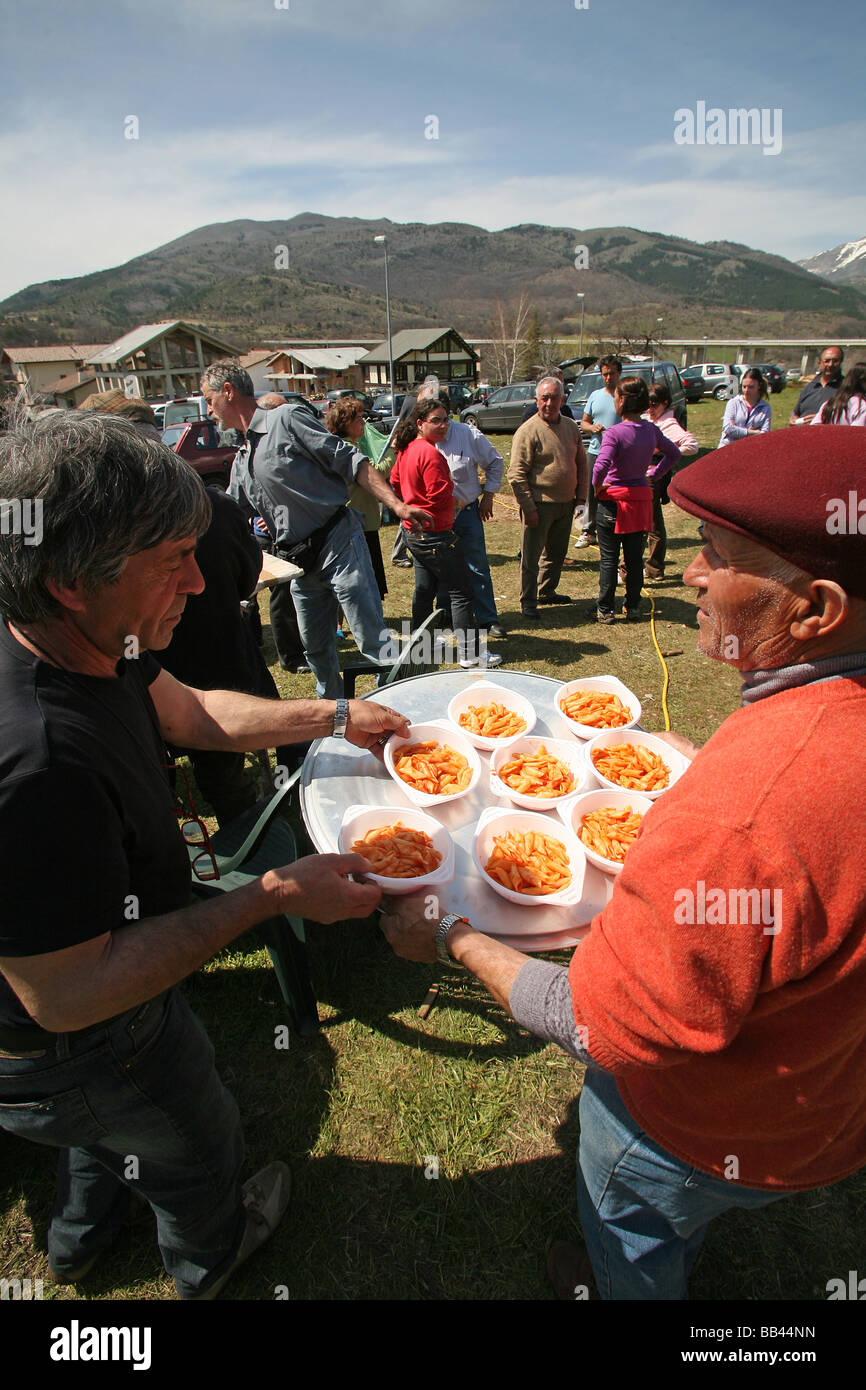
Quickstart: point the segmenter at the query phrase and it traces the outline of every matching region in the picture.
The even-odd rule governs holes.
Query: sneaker
[[[625,608],[623,611],[627,622],[636,622],[641,620],[641,613],[638,608],[632,609]]]
[[[538,600],[538,605],[551,605],[571,603],[575,601],[572,597],[555,591],[551,595],[543,597],[539,595]]]
[[[644,577],[644,584],[648,586],[656,586],[662,584],[664,580],[664,574],[653,574],[649,572],[645,572]]]
[[[497,621],[490,625],[486,630],[488,637],[503,638],[507,636],[507,630]]]
[[[525,607],[521,610],[523,618],[532,621],[536,620],[540,617],[536,607]]]
[[[246,1225],[240,1245],[229,1270],[203,1292],[191,1296],[190,1301],[207,1301],[215,1299],[239,1267],[266,1242],[276,1230],[289,1204],[291,1188],[291,1172],[284,1163],[277,1161],[267,1166],[243,1185],[243,1204],[246,1210]]]
[[[502,656],[494,653],[487,652],[474,659],[469,658],[461,659],[459,662],[460,667],[464,669],[485,668],[494,668],[502,665]]]
[[[581,533],[575,542],[575,548],[581,549],[584,548],[589,548],[591,542],[588,533],[582,532]]]
[[[601,610],[597,610],[596,616],[599,623],[607,625],[611,625],[615,622],[614,613],[606,613]]]
[[[405,568],[413,568],[414,566],[412,560],[404,559],[406,560],[400,559],[391,561],[392,567]]]
[[[587,1295],[597,1296],[591,1262],[587,1253],[583,1247],[564,1241],[557,1241],[551,1248],[547,1257],[547,1271],[549,1279],[559,1299],[572,1302]]]

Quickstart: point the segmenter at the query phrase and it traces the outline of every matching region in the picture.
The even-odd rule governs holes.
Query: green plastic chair
[[[341,669],[345,698],[354,698],[356,679],[358,675],[387,671],[378,688],[382,688],[400,680],[413,676],[427,674],[434,669],[432,661],[424,661],[423,656],[424,643],[418,643],[418,638],[425,633],[437,616],[438,610],[434,610],[410,636],[399,656],[388,669],[384,663],[377,663],[366,661],[351,663]]]
[[[283,800],[300,780],[300,767],[262,808],[260,802],[210,838],[220,878],[201,881],[191,872],[193,893],[202,898],[208,898],[249,884],[270,868],[293,862],[298,858],[297,840],[290,824],[275,813]],[[255,929],[260,941],[268,950],[293,1029],[301,1037],[314,1035],[319,1027],[317,1005],[310,975],[303,920],[288,914],[281,914],[266,920]],[[201,847],[187,845],[191,863],[201,852]]]

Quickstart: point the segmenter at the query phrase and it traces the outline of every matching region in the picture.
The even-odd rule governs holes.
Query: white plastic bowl
[[[427,806],[449,804],[470,793],[476,787],[481,775],[481,762],[475,749],[462,731],[456,731],[448,721],[443,720],[411,725],[406,736],[392,735],[384,747],[384,762],[389,775],[414,805]],[[407,744],[430,742],[435,741],[439,746],[451,748],[465,757],[470,766],[471,774],[468,786],[461,791],[448,795],[434,795],[417,791],[399,776],[394,766],[394,754]]]
[[[542,812],[555,809],[566,800],[572,799],[587,789],[590,782],[582,747],[572,740],[560,740],[541,736],[527,737],[523,736],[495,750],[491,757],[490,770],[490,790],[494,796],[507,798],[517,805],[528,810]],[[574,785],[570,791],[559,796],[549,797],[531,796],[514,790],[498,777],[498,771],[516,755],[536,752],[543,744],[548,753],[567,765],[574,778]]]
[[[453,697],[448,706],[447,713],[450,723],[477,748],[487,752],[508,746],[531,732],[535,725],[537,717],[535,708],[529,700],[519,694],[490,681],[477,681]],[[519,733],[505,738],[493,738],[475,734],[459,725],[459,716],[472,706],[489,704],[494,702],[501,704],[525,720],[525,729]]]
[[[452,881],[454,874],[454,843],[448,830],[432,817],[417,809],[409,807],[377,807],[353,805],[345,810],[338,838],[339,853],[352,853],[351,845],[370,831],[383,826],[393,826],[399,821],[404,827],[424,832],[430,836],[434,848],[441,856],[440,865],[430,873],[410,878],[395,878],[371,872],[364,876],[379,885],[385,893],[394,896],[407,895],[427,886],[443,884]]]
[[[579,839],[582,817],[591,812],[606,808],[622,809],[628,806],[637,814],[645,815],[652,807],[653,802],[647,794],[622,790],[604,789],[586,793],[558,807],[557,812],[566,827]],[[625,864],[603,857],[580,840],[585,855],[591,864],[608,874],[618,875]]]
[[[571,719],[562,707],[561,700],[579,690],[595,690],[617,695],[632,714],[628,723],[618,727],[617,732],[632,728],[641,720],[642,708],[638,698],[623,683],[613,676],[606,675],[573,680],[559,687],[554,696],[554,707],[572,734],[583,740],[592,739],[603,731],[597,726],[587,725]]]
[[[582,896],[586,865],[586,857],[582,846],[574,834],[547,816],[520,810],[503,810],[488,808],[482,815],[477,824],[473,847],[474,860],[483,881],[494,891],[509,902],[526,907],[558,905],[563,906],[576,905]],[[565,844],[573,880],[567,888],[551,894],[536,896],[519,893],[505,887],[488,875],[484,867],[493,850],[495,837],[510,831],[520,832],[532,830]]]
[[[668,767],[670,774],[668,786],[659,790],[648,790],[637,793],[654,800],[661,796],[682,776],[690,762],[668,743],[652,734],[637,730],[614,729],[603,732],[584,745],[587,769],[598,785],[609,789],[629,792],[630,789],[608,779],[599,772],[592,761],[592,754],[596,749],[628,743],[643,746],[659,756]]]

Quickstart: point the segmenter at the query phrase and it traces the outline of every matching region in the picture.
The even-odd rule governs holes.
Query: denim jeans
[[[460,538],[471,581],[474,612],[479,627],[486,629],[498,621],[485,539],[484,528],[476,501],[463,508],[456,514],[453,530]],[[440,608],[447,613],[450,607],[450,602],[446,588],[440,585],[437,600]]]
[[[472,584],[460,540],[452,530],[407,536],[407,544],[415,565],[415,587],[412,603],[412,629],[416,629],[433,610],[437,591],[441,584],[449,594],[453,630],[457,636],[460,660],[475,655],[475,640],[476,628],[472,599]]]
[[[598,611],[608,614],[613,613],[618,573],[618,561],[621,542],[626,572],[626,609],[633,610],[639,609],[643,578],[643,555],[645,544],[645,532],[617,534],[615,530],[617,511],[615,502],[602,498],[597,501],[597,535],[600,555]]]
[[[709,1175],[666,1152],[642,1131],[625,1107],[613,1075],[599,1068],[588,1066],[580,1099],[580,1140],[578,1158],[578,1206],[583,1235],[601,1298],[613,1300],[686,1300],[687,1279],[702,1244],[710,1219],[734,1208],[756,1210],[790,1194],[753,1189]]]
[[[383,646],[389,639],[370,554],[358,514],[350,510],[328,536],[316,571],[291,581],[293,599],[307,659],[316,677],[316,690],[318,698],[335,699],[343,694],[336,640],[337,619],[341,607],[362,656],[368,661],[380,663]]]
[[[245,1225],[239,1176],[245,1152],[236,1103],[217,1076],[212,1045],[203,1027],[176,989],[78,1036],[63,1033],[44,1054],[18,1058],[0,1056],[0,1127],[22,1137],[60,1149],[57,1194],[47,1237],[52,1268],[62,1277],[109,1245],[127,1215],[130,1190],[146,1198],[156,1216],[158,1240],[166,1271],[173,1277],[182,1296],[200,1292],[219,1277],[235,1256]]]

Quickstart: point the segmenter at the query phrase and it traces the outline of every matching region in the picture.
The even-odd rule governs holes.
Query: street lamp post
[[[578,292],[577,297],[580,302],[581,312],[579,336],[579,348],[578,357],[582,358],[583,354],[584,313],[585,309],[585,296],[583,292]]]
[[[385,235],[374,236],[374,242],[384,246],[385,256],[385,276],[386,312],[389,373],[389,384],[392,397],[392,412],[396,414],[396,393],[394,377],[392,350],[392,339],[390,306],[389,269],[387,245],[387,239]]]

